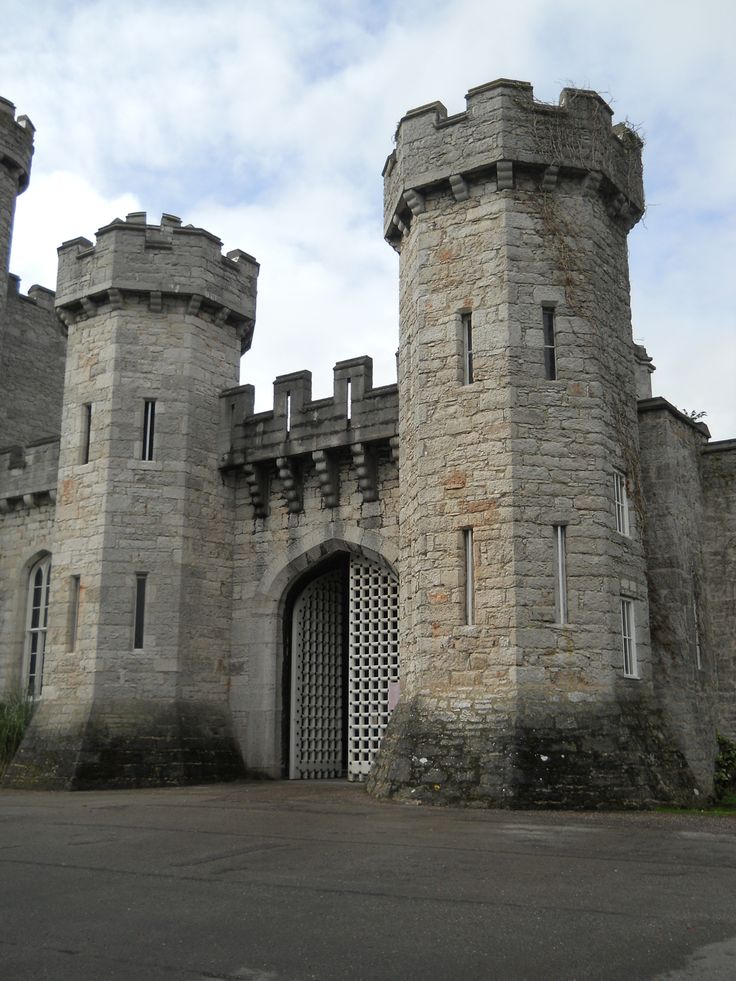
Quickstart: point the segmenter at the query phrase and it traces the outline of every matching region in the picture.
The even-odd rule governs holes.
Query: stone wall
[[[5,324],[6,280],[9,270],[9,262],[16,197],[28,186],[33,149],[34,127],[26,116],[15,117],[15,106],[0,96],[0,364],[2,364],[3,337]],[[0,447],[5,442],[0,437]]]
[[[715,748],[716,696],[718,681],[718,651],[713,647],[712,598],[706,577],[705,552],[706,517],[701,474],[701,455],[707,441],[707,428],[689,419],[660,397],[639,402],[643,485],[646,514],[646,545],[652,643],[657,697],[670,724],[670,732],[677,748],[682,752],[705,794],[711,794]]]
[[[32,566],[43,554],[51,552],[52,546],[59,450],[59,438],[40,442],[27,448],[17,447],[0,452],[0,696],[19,693],[21,688],[21,671],[27,608],[28,575]]]
[[[254,317],[256,262],[242,252],[223,258],[218,240],[204,231],[182,228],[167,215],[161,226],[148,226],[135,215],[129,223],[115,223],[99,231],[97,248],[79,240],[61,248],[58,298],[69,332],[54,541],[50,625],[43,695],[8,779],[16,784],[76,787],[195,781],[233,776],[241,767],[230,729],[227,703],[232,565],[232,490],[224,485],[217,469],[219,391],[235,383],[242,346],[249,341]],[[156,403],[153,459],[142,459],[144,409],[147,400]],[[137,577],[146,575],[145,627],[140,645],[134,636]],[[80,581],[79,617],[74,646],[69,629],[75,575]],[[91,406],[89,453],[85,453],[86,406]]]
[[[717,667],[718,689],[717,725],[720,732],[736,742],[736,440],[713,442],[704,448],[701,462],[705,511],[704,532],[705,590],[707,594],[709,614],[707,646]]]
[[[10,275],[8,279],[8,292],[5,316],[5,341],[0,362],[3,392],[0,404],[0,446],[24,445],[49,436],[58,436],[60,432],[66,348],[65,330],[54,311],[54,293],[39,286],[32,286],[27,297],[19,293],[17,277]]]
[[[315,564],[343,552],[395,568],[398,554],[398,472],[395,458],[397,423],[396,386],[372,389],[370,358],[358,358],[335,366],[335,391],[332,398],[312,401],[309,372],[279,377],[274,384],[274,409],[253,415],[253,389],[247,386],[222,394],[223,439],[221,466],[235,490],[233,611],[230,674],[230,696],[236,735],[249,773],[274,777],[282,776],[285,764],[283,730],[286,714],[283,679],[287,596],[294,583]],[[350,415],[348,411],[348,378],[351,382]]]
[[[643,209],[639,139],[624,127],[611,128],[610,111],[595,93],[565,90],[560,108],[534,104],[529,86],[503,80],[468,92],[468,112],[449,118],[433,103],[403,117],[385,172],[386,234],[401,254],[401,315],[399,362],[401,656],[404,686],[369,787],[375,792],[418,800],[495,804],[587,806],[593,802],[633,806],[692,797],[693,777],[661,734],[666,728],[655,697],[650,651],[636,412],[635,355],[630,323],[626,234]],[[566,528],[568,613],[565,623],[556,612],[554,526]],[[623,677],[621,597],[634,603],[638,665],[634,677]],[[631,535],[617,533],[614,512],[614,467],[630,486]],[[555,311],[557,377],[545,378],[543,307]],[[474,616],[466,616],[463,544],[468,528],[473,534]],[[463,378],[465,315],[472,316],[473,380]]]

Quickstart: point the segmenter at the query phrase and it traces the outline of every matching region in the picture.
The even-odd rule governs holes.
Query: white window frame
[[[80,604],[81,580],[80,575],[72,575],[70,578],[70,613],[69,628],[68,649],[71,653],[76,650],[78,635]]]
[[[696,668],[699,671],[703,669],[701,645],[700,640],[700,620],[699,616],[697,598],[693,595],[694,632]]]
[[[463,384],[468,385],[474,383],[473,341],[473,332],[472,313],[467,311],[460,314],[461,324],[463,363]]]
[[[636,642],[636,634],[634,600],[629,597],[620,597],[621,634],[622,642],[623,672],[625,677],[638,680],[639,676]]]
[[[556,622],[560,625],[565,625],[569,622],[568,611],[566,543],[566,525],[553,525],[554,537],[555,563],[555,590]]]
[[[145,646],[146,622],[146,604],[147,596],[148,576],[148,572],[136,572],[135,577],[134,607],[133,618],[133,637],[132,646],[133,650],[143,650]]]
[[[622,471],[618,470],[614,470],[613,474],[614,480],[614,501],[615,511],[616,531],[625,536],[630,538],[630,526],[629,507],[626,474]]]
[[[141,459],[145,462],[152,462],[154,458],[155,425],[156,417],[156,399],[146,399],[144,403],[143,434]]]
[[[51,556],[47,555],[36,561],[29,572],[27,586],[27,602],[22,681],[24,696],[35,699],[41,696],[48,617],[51,564]]]
[[[474,537],[472,528],[465,528],[462,533],[463,537],[464,559],[464,624],[470,626],[475,625],[475,582],[474,559]]]
[[[545,303],[542,308],[543,342],[545,380],[558,380],[558,375],[556,341],[557,337],[555,307]]]

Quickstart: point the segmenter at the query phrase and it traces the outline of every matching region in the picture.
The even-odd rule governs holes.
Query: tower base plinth
[[[128,702],[89,706],[61,718],[51,707],[40,704],[23,741],[3,780],[5,786],[30,789],[59,789],[76,790],[196,784],[232,780],[244,775],[244,768],[225,713],[205,704],[179,701],[171,704]]]
[[[690,806],[707,801],[713,787],[699,787],[683,755],[674,746],[656,708],[643,704],[596,706],[594,710],[571,705],[555,716],[526,709],[481,712],[459,699],[455,711],[452,702],[418,698],[396,708],[366,787],[373,796],[427,804],[520,808],[591,809],[611,808],[642,809],[664,803]]]

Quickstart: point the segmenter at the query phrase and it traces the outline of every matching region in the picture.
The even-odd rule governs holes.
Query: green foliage
[[[22,739],[33,712],[33,703],[31,699],[11,698],[0,703],[0,774],[4,771],[12,759]]]
[[[718,747],[718,754],[715,761],[715,770],[714,785],[716,799],[720,801],[736,796],[736,744],[718,733],[717,737]]]

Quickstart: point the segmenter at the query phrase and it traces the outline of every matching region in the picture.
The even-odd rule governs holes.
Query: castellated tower
[[[53,558],[54,568],[43,691],[33,722],[8,778],[13,784],[70,787],[199,781],[233,776],[242,765],[231,735],[227,705],[229,632],[232,571],[232,494],[217,471],[218,394],[237,382],[240,355],[249,347],[254,323],[258,263],[240,250],[223,256],[218,238],[164,214],[160,225],[147,225],[145,214],[132,214],[99,230],[96,245],[82,238],[60,247],[57,309],[69,328]]]
[[[33,151],[34,127],[26,116],[15,117],[15,106],[0,96],[0,364],[2,359],[4,314],[6,301],[10,249],[16,197],[28,187]]]
[[[469,91],[466,111],[450,117],[441,102],[423,106],[402,117],[384,173],[386,236],[400,253],[400,632],[402,692],[369,784],[374,793],[423,800],[534,805],[640,805],[655,799],[692,799],[694,780],[683,757],[674,750],[656,704],[650,650],[639,465],[634,349],[630,319],[626,235],[644,212],[640,139],[624,125],[612,127],[610,107],[594,92],[564,89],[559,106],[539,105],[527,83],[500,80]]]

